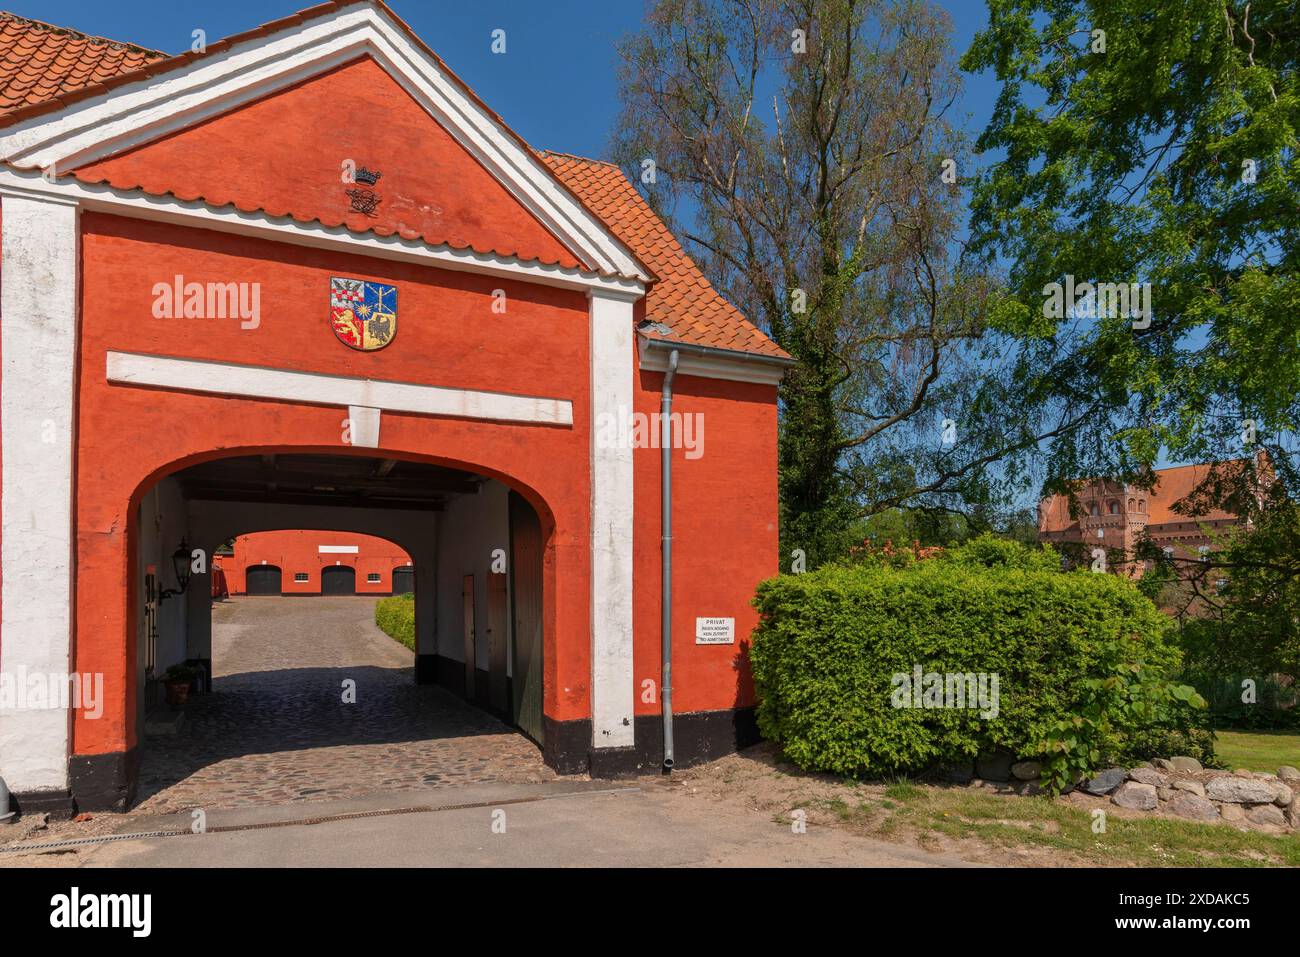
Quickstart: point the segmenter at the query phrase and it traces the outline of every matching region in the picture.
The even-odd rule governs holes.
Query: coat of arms
[[[397,315],[397,286],[356,279],[331,277],[331,325],[336,336],[349,347],[364,351],[378,350],[389,344],[395,335]]]

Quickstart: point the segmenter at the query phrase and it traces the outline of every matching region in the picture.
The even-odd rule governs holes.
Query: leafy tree
[[[993,70],[1002,86],[991,121],[976,143],[977,150],[1000,154],[972,190],[972,249],[1007,264],[1017,306],[999,312],[1000,327],[1026,343],[1016,376],[1025,405],[1067,408],[1097,402],[1097,412],[1051,444],[1047,489],[1065,492],[1070,478],[1101,474],[1146,484],[1163,445],[1172,461],[1244,460],[1239,468],[1216,470],[1188,514],[1228,500],[1244,515],[1279,506],[1297,489],[1297,458],[1291,438],[1300,419],[1300,334],[1296,244],[1300,174],[1300,21],[1293,2],[1223,0],[1157,4],[1144,0],[988,0],[989,22],[961,61],[967,71]],[[1077,283],[1150,283],[1149,315],[1122,314],[1117,288],[1056,310],[1048,298],[1070,276]]]
[[[850,541],[853,518],[900,508],[997,510],[1024,478],[1008,455],[1035,449],[1044,430],[1011,393],[1007,342],[988,327],[1001,305],[999,286],[983,269],[971,269],[960,257],[962,140],[947,118],[959,86],[946,13],[917,0],[651,0],[643,29],[622,44],[621,115],[614,152],[658,212],[672,223],[683,206],[677,231],[715,286],[797,359],[781,386],[779,464],[783,551],[803,547],[812,566],[841,552]]]
[[[1252,675],[1258,680],[1270,674],[1283,674],[1300,682],[1300,507],[1292,505],[1265,511],[1256,527],[1239,529],[1220,550],[1186,577],[1187,586],[1200,597],[1209,610],[1202,621],[1188,629],[1187,666],[1210,675]]]

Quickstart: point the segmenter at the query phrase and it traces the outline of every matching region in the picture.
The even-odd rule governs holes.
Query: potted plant
[[[185,664],[177,664],[168,668],[164,676],[167,704],[173,707],[182,707],[187,701],[192,684],[199,674],[199,670],[193,666]]]

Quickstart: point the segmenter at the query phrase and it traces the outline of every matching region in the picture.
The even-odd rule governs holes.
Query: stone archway
[[[123,637],[118,660],[129,671],[118,674],[121,738],[128,747],[108,758],[77,753],[73,759],[96,773],[79,777],[92,785],[76,795],[80,807],[124,806],[131,801],[137,781],[144,706],[142,643],[147,625],[147,597],[140,589],[146,569],[167,577],[166,567],[149,557],[174,548],[171,538],[186,539],[206,556],[236,533],[302,527],[361,532],[390,540],[407,552],[417,567],[437,568],[437,523],[424,510],[440,504],[429,498],[393,502],[385,495],[402,488],[439,486],[452,507],[476,501],[482,488],[499,489],[501,508],[500,533],[493,539],[503,551],[509,548],[504,501],[510,491],[533,503],[540,496],[520,482],[455,468],[441,459],[409,453],[282,448],[228,450],[224,454],[205,454],[178,461],[141,481],[131,496],[129,547],[119,550],[125,593],[122,607]],[[211,590],[205,578],[187,590],[181,602],[169,602],[161,621],[182,644],[158,659],[159,670],[168,664],[162,658],[211,663]],[[437,574],[416,575],[417,641],[414,677],[428,685],[454,671],[454,654],[436,632]],[[546,532],[546,556],[540,573],[548,594],[556,594],[556,519],[544,503],[537,515]],[[249,485],[235,464],[278,459],[287,466],[264,475],[260,488]],[[554,610],[541,622],[548,652],[542,664],[553,669],[557,648]],[[350,474],[356,471],[383,470],[383,481],[370,482]],[[312,463],[327,470],[316,475],[307,468]],[[492,549],[482,548],[482,559],[488,561]]]

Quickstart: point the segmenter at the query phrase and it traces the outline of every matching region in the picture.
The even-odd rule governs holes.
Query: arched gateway
[[[179,600],[149,594],[175,587],[171,561],[180,544],[207,549],[253,528],[342,528],[389,537],[413,557],[415,592],[433,588],[438,503],[459,502],[456,522],[504,521],[506,556],[538,562],[526,589],[535,608],[541,663],[534,734],[554,768],[605,774],[661,764],[665,715],[661,715],[661,460],[657,423],[666,369],[673,365],[672,716],[678,765],[724,752],[751,729],[752,690],[744,655],[753,585],[776,571],[776,386],[789,359],[710,288],[616,166],[530,149],[380,2],[333,2],[179,58],[139,51],[111,81],[65,91],[0,112],[2,537],[0,567],[0,772],[24,809],[124,808],[133,798],[139,750],[141,636],[157,628],[154,669],[205,657],[210,583],[200,574]],[[435,681],[464,667],[456,640],[417,612],[417,680]],[[75,697],[26,694],[41,682],[60,688],[103,687],[96,708]]]

